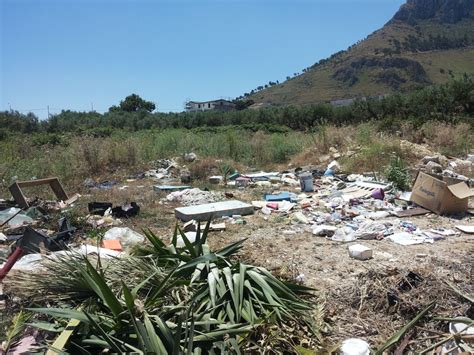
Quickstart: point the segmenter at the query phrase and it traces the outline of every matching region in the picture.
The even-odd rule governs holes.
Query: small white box
[[[349,253],[349,255],[353,258],[360,260],[366,260],[372,258],[373,254],[373,252],[370,248],[360,244],[355,244],[348,247]]]

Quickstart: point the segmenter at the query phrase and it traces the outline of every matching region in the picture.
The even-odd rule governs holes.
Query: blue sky
[[[156,102],[159,111],[181,111],[186,99],[205,100],[223,97],[235,97],[269,81],[280,80],[348,46],[377,29],[387,22],[404,1],[398,0],[141,0],[0,0],[0,67],[0,109],[31,110],[40,117],[46,117],[46,106],[50,106],[51,114],[64,109],[88,111],[93,103],[94,110],[103,112],[131,93],[136,93],[148,100]]]

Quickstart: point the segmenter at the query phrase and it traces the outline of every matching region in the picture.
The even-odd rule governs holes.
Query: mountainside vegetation
[[[283,105],[303,105],[348,98],[380,96],[396,92],[405,92],[429,85],[443,83],[466,74],[474,74],[474,2],[467,0],[408,0],[385,26],[371,34],[365,39],[351,46],[346,50],[340,51],[291,76],[283,83],[270,81],[268,85],[260,86],[242,96],[253,99],[257,104],[278,106]]]

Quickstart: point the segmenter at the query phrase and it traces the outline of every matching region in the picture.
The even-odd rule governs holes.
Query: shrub
[[[33,143],[38,146],[45,145],[53,145],[51,146],[60,145],[67,145],[66,141],[62,135],[55,133],[41,133],[36,135],[35,135],[33,139]]]
[[[409,187],[409,173],[407,168],[404,162],[401,158],[397,156],[392,159],[385,173],[387,180],[393,183],[396,188],[400,190],[407,190]]]
[[[44,265],[48,272],[48,279],[37,273],[25,273],[17,276],[10,285],[25,297],[32,297],[37,308],[31,309],[37,317],[29,323],[34,327],[55,333],[60,332],[71,318],[80,320],[65,347],[67,353],[77,352],[98,353],[110,351],[117,353],[175,354],[188,353],[241,353],[254,352],[261,353],[269,349],[277,353],[295,353],[295,346],[301,345],[301,335],[304,330],[304,340],[315,347],[320,346],[320,326],[324,325],[320,312],[312,301],[311,289],[278,279],[264,268],[240,263],[235,257],[245,240],[238,241],[213,252],[206,243],[210,221],[203,232],[198,229],[195,242],[190,242],[179,228],[175,229],[171,245],[166,245],[151,231],[144,231],[151,246],[140,251],[141,256],[130,255],[112,260],[90,260],[86,257],[73,252],[47,261]],[[281,327],[286,324],[284,336],[262,341],[270,327]],[[183,239],[185,247],[178,246],[178,236]]]
[[[302,145],[300,141],[294,140],[289,139],[289,137],[285,135],[272,135],[269,140],[267,148],[269,151],[269,155],[272,162],[281,163],[285,162],[293,155],[301,151],[302,149]]]
[[[217,170],[218,167],[216,163],[215,159],[209,158],[204,158],[194,162],[189,166],[189,170],[191,175],[191,178],[197,180],[203,180],[207,178],[207,177]]]
[[[224,186],[227,182],[228,177],[235,171],[235,170],[231,163],[227,161],[226,161],[219,163],[219,171],[223,178],[223,180]]]

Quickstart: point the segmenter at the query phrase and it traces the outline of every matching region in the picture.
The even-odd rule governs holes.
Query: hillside
[[[280,84],[272,83],[266,88],[251,91],[247,96],[255,101],[258,105],[301,105],[354,97],[383,95],[395,92],[406,92],[421,86],[445,82],[461,76],[465,73],[474,73],[474,0],[408,0],[385,26],[371,34],[367,38],[348,48],[303,70],[302,74],[293,77]]]

